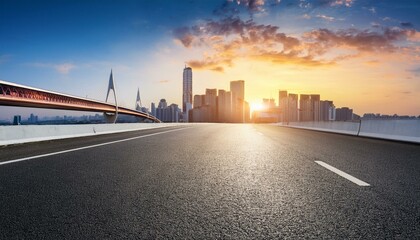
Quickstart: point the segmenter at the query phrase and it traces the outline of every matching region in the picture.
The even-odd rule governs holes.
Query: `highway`
[[[420,146],[417,145],[266,125],[238,124],[197,124],[178,127],[154,129],[108,135],[7,146],[0,149],[0,239],[420,239]]]

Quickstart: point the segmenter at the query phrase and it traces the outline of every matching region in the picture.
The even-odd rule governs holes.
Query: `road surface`
[[[0,147],[0,239],[245,239],[420,239],[420,146],[417,145],[266,125],[228,124],[197,124],[197,125],[145,130],[134,132]]]

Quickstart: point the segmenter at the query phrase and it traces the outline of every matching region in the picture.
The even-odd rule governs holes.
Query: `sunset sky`
[[[185,64],[193,68],[193,94],[203,94],[206,88],[228,89],[231,80],[245,80],[245,98],[251,103],[258,103],[263,98],[273,97],[277,102],[279,89],[300,94],[319,93],[322,100],[333,100],[337,107],[348,106],[357,114],[370,113],[420,115],[420,1],[416,0],[248,0],[188,0],[112,1],[49,1],[1,0],[0,7],[0,79],[39,88],[105,101],[109,72],[113,69],[119,103],[127,107],[134,108],[136,92],[139,86],[143,104],[147,107],[164,97],[169,103],[182,104],[182,72]],[[16,114],[18,110],[3,107],[0,119]]]

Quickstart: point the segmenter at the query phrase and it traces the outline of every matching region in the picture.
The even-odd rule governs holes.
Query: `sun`
[[[257,111],[261,111],[265,109],[265,105],[264,107],[263,103],[259,102],[251,102],[250,105],[250,109],[251,113]]]

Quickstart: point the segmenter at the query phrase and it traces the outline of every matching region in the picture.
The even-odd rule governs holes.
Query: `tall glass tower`
[[[192,105],[192,69],[189,67],[185,67],[183,71],[183,106],[182,110],[184,114],[185,113],[187,112],[187,104]]]

